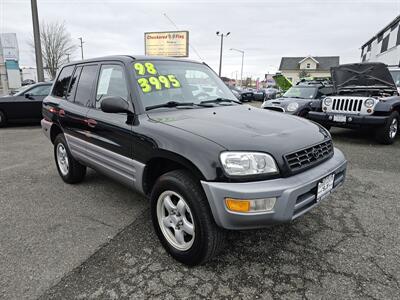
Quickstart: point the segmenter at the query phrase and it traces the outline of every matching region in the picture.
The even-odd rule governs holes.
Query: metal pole
[[[243,71],[244,57],[244,50],[242,53],[242,58],[241,73],[241,86],[243,86]]]
[[[36,60],[37,76],[38,82],[42,82],[44,81],[44,77],[43,64],[42,57],[41,44],[40,33],[38,16],[37,5],[37,1],[35,0],[31,0],[32,19],[33,23],[34,44],[35,48],[35,56]]]
[[[221,42],[220,53],[220,57],[219,72],[219,77],[221,77],[222,61],[223,44],[223,40],[224,34],[221,34]]]
[[[84,59],[83,50],[83,42],[84,44],[82,37],[79,38],[80,42],[81,54],[81,59],[83,60]]]

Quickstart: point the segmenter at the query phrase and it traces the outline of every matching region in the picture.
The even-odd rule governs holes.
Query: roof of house
[[[314,57],[309,57],[311,58],[317,61],[318,61],[317,69],[315,70],[326,71],[324,70],[329,71],[331,67],[339,65],[339,56],[312,56]],[[282,57],[280,65],[279,70],[299,70],[300,68],[300,62],[305,60],[307,57]]]
[[[360,47],[363,48],[367,46],[367,45],[371,43],[382,34],[383,34],[390,28],[394,27],[395,28],[398,24],[399,26],[400,20],[400,15],[398,15],[398,16],[382,29],[365,43]]]

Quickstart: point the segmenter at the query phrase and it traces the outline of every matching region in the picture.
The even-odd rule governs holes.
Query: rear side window
[[[82,67],[77,67],[71,80],[70,84],[68,88],[67,94],[66,96],[67,100],[73,102],[74,98],[73,96],[74,96],[79,77],[82,69]]]
[[[91,65],[89,66],[84,66],[82,69],[76,91],[75,99],[75,103],[85,106],[87,106],[89,103],[91,99],[91,95],[93,88],[94,83],[97,72],[97,65]]]
[[[58,77],[54,85],[54,87],[52,93],[53,96],[58,97],[64,98],[66,96],[68,87],[74,68],[74,66],[68,66],[64,68],[63,68]]]
[[[98,82],[97,90],[96,95],[96,108],[100,108],[100,105],[103,98],[109,96],[113,96],[120,97],[127,101],[128,97],[128,92],[125,78],[124,69],[119,65],[102,65]]]

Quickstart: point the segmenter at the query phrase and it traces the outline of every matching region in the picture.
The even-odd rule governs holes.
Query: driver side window
[[[128,101],[128,91],[125,78],[124,69],[119,65],[102,65],[101,67],[100,74],[97,87],[96,96],[96,101],[95,108],[100,109],[102,99],[105,97],[110,96],[120,97],[126,101]]]

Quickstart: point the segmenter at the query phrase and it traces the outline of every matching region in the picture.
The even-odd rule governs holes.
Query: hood
[[[0,102],[8,102],[16,99],[16,96],[8,95],[4,95],[6,96],[1,96],[0,98]]]
[[[221,106],[213,108],[185,109],[170,110],[165,112],[153,112],[148,114],[149,118],[167,125],[173,126],[215,142],[228,150],[257,151],[269,153],[273,155],[277,161],[282,163],[282,156],[287,153],[307,147],[321,142],[329,137],[328,133],[318,125],[302,118],[291,116],[277,112],[256,108],[246,105],[237,105],[233,106]]]
[[[362,90],[381,89],[396,91],[396,86],[390,73],[385,64],[381,63],[357,63],[355,64],[346,64],[331,68],[331,73],[334,90],[338,93],[345,90],[354,89]]]

